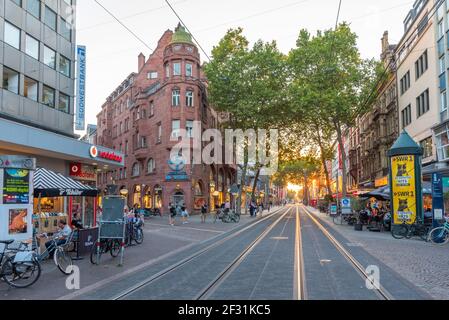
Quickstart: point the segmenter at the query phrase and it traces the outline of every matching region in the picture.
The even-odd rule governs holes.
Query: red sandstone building
[[[99,173],[99,184],[103,189],[109,184],[115,184],[128,191],[128,206],[138,205],[143,208],[161,208],[167,213],[169,202],[183,204],[192,212],[197,211],[205,201],[211,209],[227,200],[233,201],[230,190],[236,179],[235,167],[218,165],[209,166],[203,165],[188,165],[183,168],[183,175],[173,175],[173,168],[169,164],[171,150],[176,143],[169,140],[180,129],[185,129],[190,133],[194,121],[201,121],[203,131],[212,128],[218,128],[221,121],[219,115],[208,104],[205,79],[202,73],[199,53],[190,36],[181,25],[173,32],[169,30],[165,32],[153,54],[146,60],[142,53],[138,58],[138,72],[130,74],[126,80],[108,97],[98,116],[97,144],[121,151],[125,154],[125,169]]]

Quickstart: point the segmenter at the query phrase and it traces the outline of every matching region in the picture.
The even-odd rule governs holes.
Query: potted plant
[[[354,226],[355,231],[363,231],[363,224],[361,221],[360,216],[360,212],[364,209],[366,205],[366,201],[365,200],[357,199],[353,199],[352,204],[352,209],[355,215],[356,221],[356,222],[354,225]]]

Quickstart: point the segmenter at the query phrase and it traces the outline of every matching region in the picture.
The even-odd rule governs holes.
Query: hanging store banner
[[[85,131],[85,98],[86,76],[86,46],[77,46],[77,92],[76,117],[75,121],[76,125],[75,129],[81,131]]]
[[[392,172],[393,179],[392,180],[393,208],[394,220],[394,224],[400,224],[404,223],[411,224],[415,222],[417,215],[417,196],[415,162],[415,156],[411,155],[405,156],[397,156],[391,158]]]

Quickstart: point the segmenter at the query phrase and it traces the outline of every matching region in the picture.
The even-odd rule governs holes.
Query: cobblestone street
[[[418,240],[395,240],[389,232],[379,233],[366,231],[365,228],[363,232],[355,231],[353,227],[345,225],[341,226],[335,225],[330,217],[312,208],[308,208],[315,214],[328,224],[327,225],[338,232],[350,241],[349,246],[361,246],[372,255],[380,260],[416,286],[421,288],[430,294],[433,298],[449,300],[449,247],[440,247]]]

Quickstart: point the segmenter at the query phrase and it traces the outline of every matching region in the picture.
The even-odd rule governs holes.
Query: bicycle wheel
[[[240,215],[236,214],[234,217],[234,221],[235,223],[239,223],[240,221]]]
[[[134,233],[135,239],[134,237],[135,242],[139,245],[143,243],[144,239],[144,237],[143,230],[141,228],[137,228]]]
[[[394,225],[396,226],[392,226],[391,231],[393,238],[400,240],[405,238],[408,235],[409,229],[406,225]]]
[[[101,256],[104,252],[104,244],[102,243],[101,242],[99,246],[97,243],[91,248],[90,260],[92,264],[97,265],[100,263],[101,257]]]
[[[41,267],[40,263],[36,259],[30,262],[14,263],[12,262],[11,258],[7,258],[4,264],[0,273],[3,275],[3,278],[8,285],[15,288],[26,288],[31,286],[38,281],[41,275]]]
[[[54,257],[54,262],[58,267],[61,272],[65,275],[69,275],[73,273],[73,270],[70,272],[67,271],[73,266],[73,262],[71,256],[67,253],[65,252],[63,248],[59,247],[55,250]]]
[[[428,241],[429,231],[429,227],[422,225],[416,230],[417,236],[419,236],[421,240],[425,241],[426,242]]]
[[[449,233],[447,229],[443,227],[438,227],[440,228],[433,229],[430,233],[428,237],[428,241],[436,245],[442,245],[440,246],[446,245],[449,241]]]
[[[110,245],[110,253],[113,258],[117,258],[121,251],[121,242],[117,240],[113,240]]]

